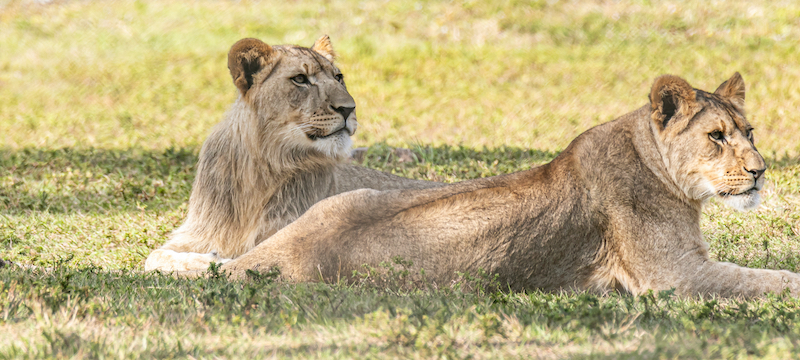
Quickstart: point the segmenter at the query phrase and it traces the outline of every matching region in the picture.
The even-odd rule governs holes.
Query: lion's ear
[[[715,94],[727,99],[740,112],[744,112],[745,98],[745,84],[743,79],[737,71],[731,78],[724,82],[716,89]]]
[[[257,39],[251,38],[246,38],[236,42],[231,48],[228,55],[228,67],[235,85],[240,91],[243,96],[253,86],[253,75],[267,66],[269,57],[274,52],[271,46]]]
[[[671,75],[662,75],[656,79],[653,85],[649,96],[653,120],[659,128],[661,130],[665,129],[670,121],[678,114],[688,117],[693,116],[700,108],[696,101],[696,95],[695,91],[690,84],[683,79],[679,77]]]
[[[330,39],[328,35],[323,35],[315,42],[311,49],[315,51],[330,61],[333,62],[337,55],[332,46]]]

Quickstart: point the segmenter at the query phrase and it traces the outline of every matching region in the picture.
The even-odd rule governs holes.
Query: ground
[[[758,210],[739,214],[712,200],[701,222],[714,259],[755,267],[800,271],[800,125],[796,113],[800,98],[800,54],[794,49],[800,34],[800,5],[791,1],[667,2],[629,1],[511,1],[393,2],[353,0],[250,2],[135,1],[99,2],[58,1],[45,4],[0,0],[0,201],[0,258],[58,269],[48,273],[0,269],[0,334],[0,358],[82,357],[368,357],[463,358],[516,357],[659,358],[798,358],[800,301],[777,294],[764,300],[679,299],[666,293],[637,297],[618,295],[511,293],[484,284],[492,279],[469,276],[447,288],[408,285],[400,263],[364,272],[362,282],[352,285],[286,285],[265,278],[236,283],[217,278],[195,281],[140,274],[144,259],[183,220],[200,144],[237,96],[225,64],[228,47],[242,37],[257,37],[271,44],[294,43],[310,46],[319,35],[330,34],[349,88],[357,102],[360,126],[354,142],[370,148],[363,165],[414,178],[451,182],[518,171],[549,161],[580,132],[644,105],[653,79],[664,72],[682,76],[696,87],[710,91],[738,70],[747,83],[747,113],[755,129],[756,143],[769,164],[764,203]],[[420,161],[402,162],[389,149],[398,145],[415,151]]]

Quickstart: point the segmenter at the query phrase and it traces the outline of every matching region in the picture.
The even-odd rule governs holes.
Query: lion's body
[[[736,199],[725,201],[742,208],[752,208],[758,204],[758,191],[763,183],[764,162],[752,144],[749,125],[743,118],[743,83],[737,74],[713,94],[693,90],[681,78],[661,77],[654,83],[651,104],[580,135],[551,163],[519,173],[469,181],[434,189],[385,191],[362,190],[331,197],[313,206],[301,217],[246,254],[221,267],[239,278],[248,270],[265,270],[278,266],[284,278],[291,281],[334,281],[365,264],[376,265],[397,255],[413,262],[415,269],[425,269],[426,279],[443,284],[453,279],[457,272],[484,270],[497,275],[514,289],[580,289],[600,291],[620,290],[638,294],[650,289],[675,289],[682,294],[717,294],[727,296],[757,296],[767,291],[800,290],[800,277],[791,272],[751,269],[710,261],[699,225],[703,202],[715,194]],[[718,127],[724,134],[723,140],[716,140]],[[741,99],[736,96],[740,85]]]
[[[146,270],[182,271],[207,268],[211,261],[224,262],[243,254],[280,229],[293,221],[319,200],[343,192],[365,188],[384,190],[408,188],[412,189],[442,186],[438,183],[408,179],[361,167],[345,164],[351,145],[350,137],[356,128],[355,103],[346,90],[341,75],[331,61],[334,55],[327,37],[322,37],[311,49],[293,46],[270,46],[254,39],[246,39],[236,43],[229,54],[229,66],[234,81],[241,93],[222,122],[215,127],[201,149],[186,222],[174,231],[169,241],[149,255],[144,266]]]

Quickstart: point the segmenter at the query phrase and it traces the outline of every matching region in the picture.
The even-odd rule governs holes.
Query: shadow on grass
[[[58,213],[77,212],[90,213],[114,211],[139,210],[143,207],[161,209],[178,207],[188,198],[198,152],[198,148],[170,149],[156,151],[137,149],[116,150],[104,149],[74,149],[70,148],[51,150],[29,149],[18,150],[0,150],[0,213],[21,213],[31,211],[42,211]]]
[[[159,150],[129,149],[41,149],[29,148],[18,150],[0,149],[0,214],[22,214],[34,211],[54,213],[100,213],[150,210],[161,211],[172,210],[187,202],[194,177],[199,147]],[[457,181],[520,171],[551,160],[558,153],[512,147],[502,147],[494,149],[475,149],[457,146],[409,146],[419,161],[404,161],[392,155],[394,149],[382,143],[371,146],[361,165],[405,176],[423,179]]]
[[[569,291],[552,293],[543,292],[463,291],[461,286],[447,286],[402,292],[368,283],[351,284],[291,284],[263,279],[234,282],[219,276],[195,279],[177,279],[163,273],[109,272],[94,266],[75,270],[57,265],[52,271],[0,269],[0,290],[5,293],[2,324],[33,327],[46,336],[34,338],[22,348],[15,348],[16,357],[30,351],[32,359],[51,354],[74,354],[92,358],[119,356],[104,350],[120,347],[138,351],[139,357],[165,357],[209,354],[191,344],[219,341],[217,334],[284,335],[289,327],[294,337],[340,330],[337,324],[345,323],[362,346],[315,344],[314,339],[297,341],[297,345],[287,349],[280,343],[270,343],[270,351],[282,355],[303,355],[310,358],[324,351],[386,351],[437,357],[462,358],[476,351],[521,346],[533,350],[541,346],[575,346],[575,338],[592,352],[575,358],[602,359],[622,359],[669,358],[725,358],[730,352],[769,356],[773,343],[796,354],[799,335],[795,332],[800,312],[797,298],[771,294],[762,299],[746,300],[707,298],[680,298],[673,291],[651,292],[638,296],[613,293],[602,295]],[[147,329],[154,333],[177,328],[184,331],[162,342],[150,336],[149,346],[130,348],[130,336],[148,336]],[[139,331],[102,331],[88,337],[80,324],[91,326],[105,324]],[[20,335],[11,332],[8,337],[19,344]],[[190,346],[181,351],[180,339]],[[214,327],[214,337],[203,338]],[[223,357],[245,357],[222,352]],[[264,350],[262,342],[252,355]],[[68,322],[79,326],[62,326]]]
[[[51,150],[29,148],[18,150],[0,149],[0,213],[15,214],[37,211],[56,213],[98,213],[151,210],[161,211],[174,209],[187,202],[194,177],[199,147],[159,150],[127,149],[123,150],[105,149],[76,149],[70,148]],[[452,182],[516,172],[551,161],[559,152],[524,149],[516,147],[501,147],[493,149],[477,149],[460,146],[408,146],[415,154],[417,160],[405,161],[396,156],[392,148],[384,144],[374,144],[367,152],[361,165],[412,178]],[[772,171],[800,165],[800,158],[785,157],[777,159],[766,159]]]

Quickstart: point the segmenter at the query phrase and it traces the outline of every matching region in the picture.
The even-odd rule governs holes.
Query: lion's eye
[[[717,130],[716,130],[710,133],[709,132],[709,136],[712,140],[720,142],[724,142],[725,140],[724,135],[721,131]]]
[[[309,82],[307,76],[303,74],[299,74],[291,78],[292,81],[298,84],[306,84]]]
[[[333,77],[339,82],[342,82],[343,80],[343,74],[338,74]]]
[[[750,140],[751,144],[754,140],[753,139],[753,130],[755,129],[749,129],[747,132],[747,138]]]

